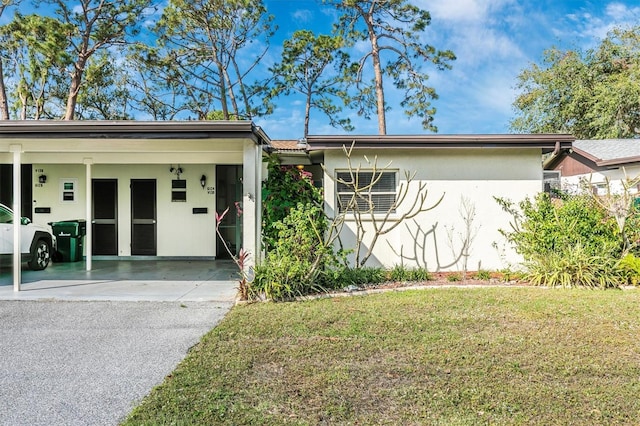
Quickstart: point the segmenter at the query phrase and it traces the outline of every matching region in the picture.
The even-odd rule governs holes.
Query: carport
[[[0,124],[0,164],[12,164],[12,206],[15,217],[32,215],[34,223],[44,224],[67,219],[85,220],[87,224],[83,260],[64,269],[65,281],[99,280],[110,281],[108,277],[100,279],[105,262],[124,262],[141,267],[148,261],[154,262],[168,259],[213,260],[224,254],[217,245],[215,231],[215,213],[234,206],[238,213],[235,228],[227,230],[231,244],[236,252],[242,246],[254,256],[259,253],[262,165],[262,148],[270,142],[264,131],[247,121],[193,121],[177,122],[101,121],[11,121]],[[20,226],[14,226],[13,243],[12,285],[14,293],[23,290],[23,284],[31,289],[36,282],[55,282],[60,280],[40,279],[48,273],[63,273],[58,264],[37,274],[24,270],[20,262]],[[103,193],[95,193],[96,181],[102,184],[114,182],[113,191],[109,192],[118,205],[111,221],[97,216],[95,201],[104,198]],[[137,217],[133,186],[140,188],[142,204],[146,203],[153,187],[154,217]],[[98,250],[105,240],[114,241],[115,251],[106,256]],[[235,194],[221,194],[229,189],[218,186],[223,172],[229,174],[226,178],[230,188],[235,188]],[[31,182],[23,183],[22,165],[33,165]],[[112,225],[109,238],[97,234]],[[146,246],[137,248],[141,240]],[[186,267],[174,263],[173,268]]]
[[[238,272],[235,264],[229,260],[173,259],[149,259],[145,260],[133,259],[99,260],[92,262],[92,270],[87,271],[84,262],[66,263],[53,263],[44,271],[31,271],[23,265],[21,291],[13,291],[12,283],[13,277],[11,268],[0,268],[0,300],[56,300],[79,301],[146,301],[169,302],[218,302],[233,303],[236,297]]]

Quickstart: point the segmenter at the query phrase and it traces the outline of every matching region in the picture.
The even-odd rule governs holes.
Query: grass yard
[[[368,296],[326,299],[293,303],[264,303],[234,307],[227,317],[196,346],[178,368],[137,407],[124,424],[163,424],[190,425],[204,424],[327,425],[459,425],[502,424],[551,425],[638,424],[640,420],[640,291],[602,291],[529,288],[450,288],[388,293]]]

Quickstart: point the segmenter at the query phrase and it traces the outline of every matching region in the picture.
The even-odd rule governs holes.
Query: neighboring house
[[[338,185],[332,177],[348,175],[349,169],[343,147],[354,145],[351,161],[353,171],[359,170],[361,184],[371,177],[371,163],[376,162],[378,167],[385,175],[374,187],[372,196],[378,210],[376,218],[381,218],[406,184],[405,172],[415,173],[407,198],[390,217],[389,226],[409,208],[417,196],[418,184],[425,183],[427,192],[426,205],[435,204],[442,196],[442,201],[430,211],[424,212],[382,236],[376,244],[369,264],[389,267],[403,263],[409,266],[426,266],[430,271],[443,270],[460,270],[465,263],[468,270],[495,270],[512,266],[520,261],[519,257],[508,248],[499,230],[510,228],[511,216],[503,211],[494,197],[505,198],[516,202],[543,190],[543,171],[541,161],[543,153],[556,153],[570,149],[574,138],[569,135],[517,135],[328,136],[309,136],[307,151],[314,164],[324,163],[325,169],[323,180],[327,214],[333,217],[340,209],[340,200],[348,199],[350,195],[344,185]],[[352,217],[347,215],[348,219],[342,235],[346,247],[353,247],[356,230]],[[367,228],[364,238],[366,248],[373,235],[373,221],[364,221]]]
[[[622,182],[628,179],[632,181],[640,178],[640,139],[610,139],[608,140],[575,140],[571,150],[564,150],[546,160],[544,165],[546,177],[551,186],[560,187],[564,190],[571,192],[577,192],[585,185],[590,186],[595,193],[603,194],[609,185],[611,191],[616,192],[623,190]],[[630,189],[632,193],[638,191],[638,185],[633,181]]]
[[[215,230],[216,213],[231,208],[221,228],[230,247],[236,251],[242,246],[255,254],[260,246],[260,194],[263,147],[270,141],[263,131],[247,121],[216,121],[150,122],[128,121],[7,121],[0,124],[0,196],[10,205],[14,205],[13,193],[20,193],[20,215],[30,217],[34,223],[45,224],[56,221],[82,219],[88,222],[84,248],[89,270],[94,256],[132,257],[139,256],[214,258],[224,257],[226,253],[217,241]],[[14,168],[23,172],[12,174]],[[243,209],[240,217],[236,209]]]

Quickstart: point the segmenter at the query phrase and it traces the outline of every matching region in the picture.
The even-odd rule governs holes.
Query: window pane
[[[357,208],[359,212],[368,213],[372,212],[377,213],[395,212],[393,208],[396,198],[396,172],[361,172],[352,178],[349,172],[339,172],[337,175],[338,179],[346,183],[337,182],[337,188],[338,194],[337,201],[339,211],[344,211],[351,208]],[[366,187],[371,184],[372,180],[376,183],[370,188],[365,189],[356,193],[354,187],[361,189]]]

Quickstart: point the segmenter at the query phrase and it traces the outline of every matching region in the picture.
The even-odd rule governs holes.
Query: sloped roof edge
[[[608,139],[606,140],[576,140],[573,146],[573,155],[580,156],[592,162],[599,167],[608,167],[640,162],[640,139]]]

